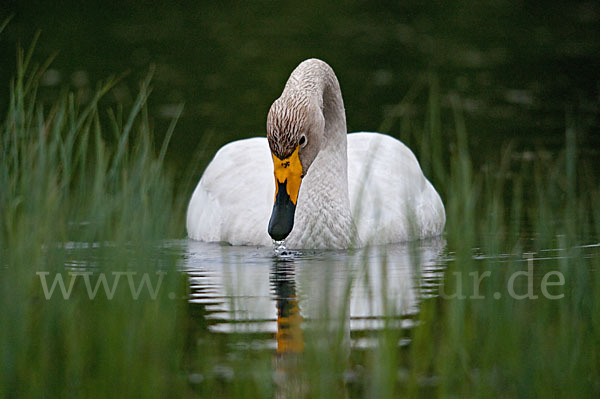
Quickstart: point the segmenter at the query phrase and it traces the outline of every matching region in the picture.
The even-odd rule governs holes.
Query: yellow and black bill
[[[274,240],[279,241],[283,240],[289,235],[293,228],[295,210],[303,173],[303,169],[299,157],[299,145],[289,157],[282,159],[273,154],[274,170],[276,189],[275,198],[272,213],[268,227],[268,233]]]

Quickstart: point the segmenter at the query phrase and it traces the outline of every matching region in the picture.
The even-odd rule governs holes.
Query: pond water
[[[444,290],[444,272],[455,256],[443,236],[422,241],[348,250],[301,250],[282,256],[272,247],[234,246],[183,239],[166,241],[156,248],[155,259],[179,258],[179,268],[188,281],[188,315],[214,339],[220,336],[234,337],[228,348],[229,352],[264,351],[281,354],[302,352],[303,346],[303,330],[315,325],[325,333],[328,327],[314,323],[324,322],[343,327],[347,348],[352,351],[376,348],[378,340],[377,332],[384,328],[396,328],[407,336],[397,343],[402,346],[410,343],[409,333],[417,321],[421,302],[436,298],[451,299],[463,294]],[[480,248],[472,248],[473,270],[497,272],[511,266],[523,276],[514,282],[513,291],[522,296],[528,289],[527,267],[534,269],[531,276],[536,295],[541,296],[539,285],[547,272],[557,270],[557,265],[568,259],[582,260],[599,256],[600,243],[591,236],[583,239],[588,243],[569,248],[557,246],[519,254],[487,253]],[[64,247],[70,260],[67,266],[70,271],[93,270],[105,244],[70,243]],[[505,289],[493,295],[494,300],[514,295],[504,280]],[[570,288],[560,287],[550,295],[564,294]],[[482,279],[477,285],[483,293],[488,282]],[[476,284],[469,274],[465,284]]]

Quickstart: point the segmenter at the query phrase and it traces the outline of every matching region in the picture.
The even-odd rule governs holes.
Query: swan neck
[[[321,110],[325,121],[323,148],[332,146],[341,152],[346,153],[346,133],[347,135],[345,112],[343,100],[339,83],[335,74],[329,65],[322,61],[314,59],[310,59],[302,63],[294,70],[289,79],[284,90],[284,95],[286,91],[298,91],[303,92],[305,96],[316,102]]]
[[[345,111],[339,83],[332,69],[322,61],[313,59],[302,62],[294,71],[287,82],[283,95],[298,96],[317,105],[323,116],[324,128],[318,152],[303,181],[300,189],[293,230],[288,239],[291,247],[328,248],[345,248],[351,244],[354,228],[350,206],[348,186],[347,137]]]

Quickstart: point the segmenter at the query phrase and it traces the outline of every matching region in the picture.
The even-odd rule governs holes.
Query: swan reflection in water
[[[411,328],[411,318],[418,310],[418,305],[422,298],[435,294],[440,283],[444,267],[443,255],[446,243],[443,237],[405,244],[390,245],[347,251],[308,251],[283,259],[276,256],[271,248],[229,246],[186,240],[187,254],[184,267],[189,276],[191,288],[191,306],[203,306],[202,314],[208,319],[210,331],[214,333],[243,333],[257,336],[252,341],[254,347],[258,341],[261,348],[271,348],[279,354],[303,352],[304,347],[303,328],[323,328],[330,321],[329,325],[339,325],[338,320],[343,323],[349,348],[373,345],[365,335],[352,333],[380,330],[392,318],[399,328]],[[264,341],[265,333],[273,333],[272,338]]]

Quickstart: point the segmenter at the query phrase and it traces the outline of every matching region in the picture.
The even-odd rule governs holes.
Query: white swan
[[[254,138],[232,142],[222,147],[207,167],[190,200],[187,216],[187,230],[190,238],[203,241],[219,241],[237,245],[271,245],[272,239],[285,240],[288,248],[344,248],[369,244],[382,244],[440,235],[445,225],[444,206],[437,192],[423,174],[416,158],[409,148],[394,138],[378,133],[347,133],[343,101],[338,81],[332,69],[322,60],[310,59],[303,62],[292,72],[281,95],[271,106],[267,119],[267,138]]]

